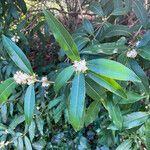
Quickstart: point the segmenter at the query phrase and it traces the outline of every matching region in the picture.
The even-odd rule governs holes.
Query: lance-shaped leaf
[[[147,77],[145,73],[138,63],[134,60],[130,60],[130,63],[129,61],[131,68],[135,73],[141,80],[144,87],[145,92],[148,94],[149,94],[149,90],[150,92],[149,87],[149,82]]]
[[[140,48],[146,46],[150,41],[150,30],[148,30],[144,35],[143,37],[136,46],[138,48]]]
[[[76,45],[68,31],[66,30],[60,21],[53,16],[51,12],[45,11],[44,12],[45,18],[50,29],[54,36],[56,40],[59,44],[61,48],[65,51],[66,55],[72,60],[80,60],[80,57],[78,52],[77,45]]]
[[[96,54],[100,53],[110,55],[117,53],[120,53],[126,50],[127,50],[127,45],[126,47],[125,43],[123,43],[123,38],[119,40],[120,41],[108,43],[96,44],[90,46],[85,48],[80,52],[83,54]]]
[[[25,120],[27,124],[30,124],[31,123],[34,111],[35,103],[35,96],[34,85],[31,84],[27,89],[26,93],[25,94],[24,102],[24,106]]]
[[[100,108],[101,104],[100,106],[100,101],[98,100],[99,101],[96,100],[94,101],[93,101],[87,109],[86,111],[85,120],[85,125],[87,126],[91,123],[97,118]]]
[[[138,51],[139,49],[138,54],[145,59],[150,61],[150,44],[147,44],[147,45],[138,49]]]
[[[148,14],[145,8],[144,7],[144,2],[143,4],[142,0],[133,0],[132,5],[133,10],[136,16],[139,20],[141,24],[143,27],[147,27],[148,21],[147,22],[148,18]]]
[[[107,78],[107,77],[92,73],[88,73],[88,76],[98,84],[103,87],[112,92],[112,93],[116,93],[115,94],[124,98],[126,98],[126,95],[124,91],[120,85],[114,80],[110,78]]]
[[[100,3],[98,2],[93,2],[89,5],[89,9],[97,15],[100,16],[104,16],[104,13]]]
[[[83,24],[83,26],[87,33],[91,34],[92,36],[94,33],[94,29],[91,23],[88,19],[84,19]]]
[[[119,104],[127,104],[134,103],[143,99],[147,97],[146,95],[144,96],[143,96],[140,94],[130,91],[128,92],[126,92],[127,98],[125,99],[123,98],[122,100],[121,97],[118,101]]]
[[[18,67],[26,73],[31,75],[32,73],[33,75],[33,71],[31,65],[29,61],[25,55],[19,47],[13,42],[8,38],[6,36],[2,35],[2,38],[3,44],[6,50],[10,57]]]
[[[137,82],[141,82],[139,78],[133,71],[121,64],[115,61],[106,59],[96,59],[88,61],[88,66],[89,70],[90,70],[96,73],[107,77],[110,78],[118,80],[129,81]]]
[[[103,88],[97,83],[88,77],[86,75],[86,94],[94,100],[100,101],[101,100],[105,98],[106,96],[105,92],[106,94],[106,92],[104,88]]]
[[[116,150],[131,150],[132,144],[132,140],[130,139],[128,139],[126,140],[119,145]]]
[[[74,70],[73,66],[70,66],[64,69],[64,70],[59,73],[55,81],[54,88],[57,93],[63,85],[64,86],[69,79],[70,79],[74,72]]]
[[[85,105],[85,79],[83,74],[81,73],[77,73],[74,78],[72,82],[71,95],[70,94],[69,110],[69,118],[70,122],[75,130],[77,131],[80,130],[83,126],[84,122],[83,117],[84,117]]]
[[[150,115],[148,114],[150,113],[144,112],[134,112],[130,114],[124,116],[123,119],[124,120],[123,123],[123,127],[127,129],[130,129],[141,125],[146,122]]]
[[[105,106],[108,111],[110,117],[117,128],[121,130],[123,125],[123,119],[119,106],[113,102],[113,101],[109,96],[109,99],[108,97],[106,101],[106,99],[104,100]]]
[[[4,81],[4,82],[0,84],[0,103],[5,102],[12,93],[15,88],[17,85],[13,78],[10,78]]]
[[[132,36],[132,34],[131,29],[126,26],[122,25],[111,25],[111,26],[107,28],[105,32],[103,32],[103,35],[102,35],[100,40],[103,40],[104,38],[108,38],[116,36],[128,36],[126,37]]]

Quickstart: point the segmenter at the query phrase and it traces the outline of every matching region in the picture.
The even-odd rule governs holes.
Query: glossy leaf
[[[80,58],[77,47],[70,34],[69,33],[64,27],[61,23],[61,22],[56,19],[52,14],[52,13],[45,10],[44,12],[45,18],[49,27],[53,34],[56,40],[64,51],[65,51],[66,55],[72,60],[80,60]]]
[[[85,48],[81,51],[81,53],[86,54],[96,54],[101,53],[105,54],[110,55],[118,53],[122,53],[120,52],[127,50],[127,46],[121,43],[117,42],[113,42],[111,43],[95,44]]]
[[[69,116],[70,122],[75,130],[77,131],[81,129],[83,126],[84,120],[83,120],[85,105],[85,82],[84,75],[81,73],[77,73],[74,78],[72,82],[71,95],[70,94],[69,110]]]
[[[126,92],[127,98],[125,99],[121,99],[117,102],[120,104],[127,104],[134,103],[143,99],[147,97],[148,96],[143,96],[137,93],[130,91],[128,92]]]
[[[128,13],[131,8],[132,2],[131,0],[125,0],[123,4],[123,1],[121,0],[113,0],[114,4],[114,10],[112,14],[115,15],[124,15]]]
[[[100,101],[101,100],[105,98],[106,97],[105,92],[105,90],[97,83],[91,79],[87,77],[86,78],[86,94],[94,100]]]
[[[31,142],[30,141],[28,137],[26,136],[25,135],[24,140],[26,150],[32,150]]]
[[[114,80],[106,77],[104,76],[99,75],[92,73],[88,73],[88,76],[97,83],[101,86],[105,88],[111,92],[116,94],[117,95],[122,96],[120,97],[126,98],[126,95],[124,91],[120,85]]]
[[[104,12],[103,11],[100,3],[98,2],[93,2],[89,5],[89,9],[97,15],[100,16],[104,16]]]
[[[6,50],[10,57],[18,67],[26,73],[31,75],[32,73],[33,75],[33,71],[31,65],[29,61],[25,55],[19,47],[13,42],[8,38],[6,36],[2,35],[3,44]]]
[[[123,123],[123,127],[127,129],[130,129],[141,125],[146,122],[149,117],[149,114],[146,112],[133,112],[133,113],[126,115],[123,117],[124,122]]]
[[[110,98],[106,100],[104,100],[106,104],[106,108],[108,111],[110,117],[117,128],[121,130],[123,126],[123,119],[119,106],[112,101],[114,100],[111,100]]]
[[[36,116],[36,123],[38,130],[42,136],[44,135],[43,130],[44,126],[44,122],[42,118],[40,116]]]
[[[60,72],[57,77],[55,81],[54,88],[57,93],[60,89],[60,87],[61,89],[63,85],[64,86],[69,79],[70,79],[74,72],[74,70],[73,66],[70,66],[68,67],[64,69],[62,69],[64,70]]]
[[[136,47],[139,48],[146,46],[150,41],[150,30],[148,30],[144,35],[142,39],[141,39]]]
[[[63,100],[64,96],[60,96],[50,101],[48,105],[48,108],[51,109],[57,105]]]
[[[145,92],[148,94],[149,94],[149,90],[150,92],[149,87],[149,82],[147,77],[144,71],[140,66],[135,60],[131,60],[129,61],[131,68],[135,73],[141,80],[144,87]]]
[[[17,146],[18,150],[24,150],[23,139],[24,138],[20,137],[18,138],[18,142]]]
[[[0,84],[0,103],[2,103],[6,101],[7,101],[8,97],[10,96],[17,85],[13,78],[10,78],[4,81],[4,82]]]
[[[32,121],[29,127],[29,135],[31,142],[32,142],[35,136],[35,126],[36,128],[35,123],[36,122]]]
[[[103,40],[104,38],[108,38],[116,36],[125,36],[129,37],[133,35],[130,33],[132,33],[130,29],[126,26],[122,25],[111,25],[111,26],[107,28],[107,29],[103,34],[101,39],[99,40]]]
[[[127,81],[140,82],[140,80],[138,76],[132,71],[128,68],[121,64],[112,60],[104,59],[96,59],[88,61],[88,66],[89,70],[90,70],[96,73],[107,77],[110,78],[114,79],[119,80]]]
[[[133,0],[132,5],[133,10],[136,16],[139,20],[141,24],[143,27],[147,27],[148,21],[147,23],[148,18],[148,14],[145,8],[144,7],[144,3],[140,0]]]
[[[30,85],[27,89],[25,94],[24,101],[24,106],[25,120],[27,124],[30,124],[31,123],[34,111],[35,103],[35,96],[34,85]]]
[[[138,54],[143,58],[150,61],[150,45],[149,44],[143,47],[139,48]]]
[[[65,105],[64,101],[61,101],[59,105],[58,103],[58,106],[54,109],[53,110],[53,118],[55,122],[55,123],[59,123],[58,122],[61,118],[62,114],[65,109]]]
[[[88,32],[87,33],[91,34],[92,36],[94,33],[94,29],[90,21],[86,19],[84,19],[83,24],[84,29]]]
[[[119,145],[116,150],[131,150],[132,144],[132,140],[130,139],[128,139],[126,140]]]
[[[85,125],[87,126],[91,123],[97,118],[100,108],[101,104],[100,106],[100,101],[98,100],[99,101],[95,101],[97,100],[93,101],[87,109],[86,111],[85,120]]]

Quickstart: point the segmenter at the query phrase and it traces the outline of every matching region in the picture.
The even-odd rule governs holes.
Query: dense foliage
[[[144,0],[120,0],[82,1],[78,0],[77,2],[73,0],[62,2],[55,0],[51,2],[45,1],[0,0],[0,81],[0,148],[3,149],[16,149],[20,150],[27,149],[75,149],[118,150],[139,150],[150,149],[150,106],[149,102],[150,88],[149,84],[150,76],[150,39],[149,4],[144,2]],[[28,9],[30,3],[38,4],[38,11]],[[76,23],[70,29],[70,21],[74,17]],[[54,3],[58,6],[54,8],[48,8]],[[64,22],[60,16],[66,19]],[[58,20],[56,14],[60,17]]]

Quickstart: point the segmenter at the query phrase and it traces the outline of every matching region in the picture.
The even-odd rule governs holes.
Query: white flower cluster
[[[48,81],[47,77],[42,77],[41,82],[42,82],[42,86],[45,87],[51,86],[50,85],[50,81]]]
[[[86,65],[86,61],[84,60],[80,60],[82,61],[74,61],[74,62],[73,66],[75,71],[78,72],[82,72],[83,73],[87,71],[85,70],[89,70],[88,69]]]
[[[17,71],[14,75],[14,81],[15,79],[16,83],[21,84],[26,84],[30,85],[35,83],[36,82],[42,82],[42,86],[44,87],[48,87],[50,85],[50,81],[48,81],[47,77],[42,77],[42,79],[41,80],[37,80],[36,76],[37,77],[36,73],[35,75],[34,73],[32,76],[27,74],[20,71]]]
[[[138,54],[136,50],[134,49],[132,50],[127,52],[126,56],[130,58],[135,58],[137,55]]]
[[[14,35],[11,39],[12,41],[17,43],[19,41],[20,37],[16,35]]]
[[[33,76],[31,76],[27,74],[20,71],[17,71],[14,75],[14,81],[15,79],[16,83],[21,84],[26,84],[30,85],[36,82],[36,76],[34,73]]]

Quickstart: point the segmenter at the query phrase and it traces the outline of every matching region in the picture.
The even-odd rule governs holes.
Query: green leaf
[[[20,115],[22,116],[15,116],[15,117],[11,123],[10,122],[9,129],[13,130],[20,124],[25,121],[25,119],[24,115]]]
[[[24,138],[20,137],[18,139],[17,149],[20,150],[24,150],[23,139]]]
[[[107,77],[110,78],[114,79],[119,80],[127,81],[140,82],[140,80],[138,76],[132,71],[128,68],[121,64],[112,60],[104,59],[93,59],[95,60],[90,60],[87,65],[89,69],[90,70],[96,73]]]
[[[8,38],[6,36],[2,35],[3,44],[6,50],[10,57],[18,67],[26,73],[31,75],[32,73],[33,75],[33,71],[31,65],[29,61],[25,55],[17,45]]]
[[[131,91],[127,92],[126,91],[127,98],[125,99],[121,99],[117,102],[120,104],[127,104],[134,103],[147,97],[148,96],[143,96]]]
[[[101,86],[91,79],[87,77],[86,78],[86,94],[94,100],[100,101],[102,99],[106,97],[105,92],[105,91]]]
[[[148,23],[147,19],[148,21],[148,14],[145,8],[144,7],[144,3],[140,0],[133,0],[132,3],[132,7],[134,12],[136,16],[139,20],[142,26],[146,28]]]
[[[72,82],[71,95],[70,94],[69,110],[69,119],[71,124],[76,131],[80,130],[83,126],[84,122],[83,117],[84,117],[85,101],[85,79],[83,74],[81,73],[77,73],[74,78]]]
[[[26,150],[32,150],[31,142],[30,141],[26,135],[24,138],[25,146]]]
[[[145,127],[145,131],[146,139],[146,145],[147,149],[150,149],[150,120],[147,120]]]
[[[116,150],[131,150],[132,144],[132,140],[130,139],[128,139],[126,140],[119,145]]]
[[[62,113],[63,112],[65,108],[65,104],[64,101],[59,102],[61,103],[55,108],[57,109],[53,109],[53,116],[55,123],[59,123],[57,122],[61,119]]]
[[[123,0],[113,0],[114,4],[114,10],[112,14],[115,15],[124,15],[128,13],[131,8],[132,2],[131,0],[125,0],[123,3]]]
[[[123,123],[123,127],[127,129],[130,129],[141,125],[146,122],[149,117],[149,114],[146,112],[133,112],[133,113],[126,115],[123,117],[124,122]]]
[[[87,33],[91,34],[92,36],[94,33],[94,29],[90,21],[86,19],[84,19],[83,24],[84,29],[88,32]]]
[[[75,39],[75,43],[77,44],[79,52],[80,51],[88,44],[89,41],[90,43],[90,39],[87,37],[82,37],[80,36]]]
[[[150,41],[150,31],[148,30],[144,35],[142,39],[143,40],[140,40],[138,45],[135,47],[140,48],[146,46]]]
[[[44,135],[43,130],[44,126],[44,122],[42,118],[40,116],[36,116],[36,124],[39,131],[42,136]]]
[[[100,3],[98,2],[93,2],[89,5],[89,9],[97,15],[100,16],[104,16],[104,12],[103,11]]]
[[[100,40],[103,40],[104,38],[108,38],[116,36],[125,36],[129,37],[132,36],[130,28],[126,27],[128,26],[120,25],[110,25],[112,26],[108,27],[106,31],[102,33],[104,34],[102,35]]]
[[[29,127],[29,135],[31,142],[32,142],[35,136],[35,123],[36,122],[32,121]]]
[[[31,123],[34,111],[35,103],[35,96],[34,85],[30,85],[27,89],[26,94],[25,92],[24,102],[24,106],[25,120],[27,124],[30,124]]]
[[[141,57],[145,59],[150,61],[150,44],[147,45],[138,49],[139,50],[138,53]]]
[[[55,81],[54,88],[54,89],[57,93],[60,89],[60,88],[64,86],[69,79],[70,79],[74,72],[74,70],[73,66],[70,66],[64,69],[64,70],[59,73]]]
[[[10,96],[17,85],[13,78],[10,78],[4,81],[4,82],[0,84],[0,103],[2,103],[6,101],[7,101],[8,97]]]
[[[60,96],[50,101],[48,105],[48,109],[51,109],[57,105],[63,100],[64,96],[65,95],[61,96]]]
[[[138,63],[134,60],[131,60],[130,58],[129,63],[131,67],[131,68],[135,73],[141,80],[144,87],[145,92],[148,94],[149,94],[149,90],[150,92],[149,87],[149,82],[147,77],[145,73]]]
[[[88,73],[88,76],[98,84],[103,87],[110,91],[110,92],[115,93],[115,94],[124,98],[126,98],[126,95],[123,89],[122,88],[115,80],[108,78],[107,77],[92,73]]]
[[[127,50],[127,46],[126,45],[121,43],[118,41],[116,42],[109,43],[95,44],[85,48],[80,52],[83,54],[96,54],[101,53],[105,54],[110,55],[117,53],[121,53],[123,51]]]
[[[85,125],[87,126],[91,123],[97,118],[100,108],[101,104],[100,106],[100,101],[94,100],[96,101],[93,101],[87,109],[86,111],[85,118]]]
[[[49,12],[45,10],[44,12],[45,18],[47,22],[49,27],[53,34],[56,40],[59,44],[61,48],[65,51],[66,55],[72,60],[74,61],[76,60],[80,60],[80,58],[77,47],[70,34],[69,33],[64,27],[52,14],[52,13]]]
[[[109,99],[105,100],[104,101],[106,105],[106,109],[108,110],[109,115],[116,127],[120,130],[122,129],[123,123],[123,119],[120,109],[118,105],[114,103],[112,99],[108,98]]]

